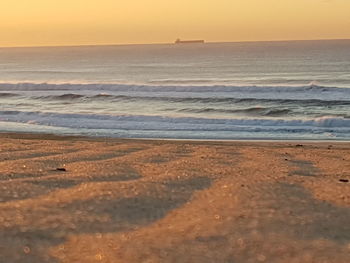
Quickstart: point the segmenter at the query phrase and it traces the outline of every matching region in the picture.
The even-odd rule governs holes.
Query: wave
[[[254,116],[268,116],[275,117],[280,116],[287,115],[292,112],[291,110],[287,109],[276,109],[261,107],[251,107],[253,108],[239,109],[226,109],[206,108],[199,109],[187,108],[179,110],[179,112],[200,113],[227,113],[240,114]]]
[[[73,100],[83,98],[86,96],[80,94],[66,93],[68,94],[57,95],[45,96],[40,96],[35,98],[40,99],[58,100]]]
[[[47,83],[25,82],[16,83],[8,82],[0,83],[0,90],[20,90],[24,91],[61,90],[109,90],[111,91],[154,92],[230,92],[269,93],[275,93],[291,93],[300,92],[317,93],[321,92],[325,93],[330,92],[338,92],[350,95],[350,88],[333,87],[329,87],[312,84],[300,86],[267,86],[249,85],[245,86],[223,85],[148,85],[110,83]]]
[[[296,104],[306,106],[335,106],[350,105],[350,99],[348,100],[334,100],[328,99],[330,100],[312,99],[268,99],[248,98],[243,98],[245,99],[240,99],[235,102],[247,103],[251,102],[252,103],[256,102],[265,103],[289,104]]]
[[[19,94],[13,93],[0,93],[0,98],[13,97],[19,96]]]
[[[224,79],[220,78],[212,79],[206,79],[202,78],[200,79],[158,79],[150,80],[146,83],[151,84],[162,84],[173,85],[175,84],[188,85],[208,83],[225,83],[231,82],[231,83],[235,80],[231,79]]]
[[[40,96],[34,97],[34,99],[49,100],[74,100],[79,99],[94,100],[101,101],[99,100],[122,101],[158,101],[162,102],[185,103],[200,103],[207,104],[205,103],[232,104],[251,104],[258,103],[256,104],[272,103],[276,104],[283,105],[297,104],[303,106],[345,106],[350,105],[350,96],[348,100],[337,100],[305,99],[282,99],[248,98],[221,97],[184,97],[162,96],[153,96],[149,95],[144,96],[118,95],[105,94],[89,95],[85,95],[73,93],[65,93],[61,95]]]
[[[175,86],[153,85],[141,85],[109,84],[103,83],[97,84],[87,83],[83,84],[71,83],[52,84],[48,83],[0,83],[0,92],[14,92],[26,96],[33,96],[40,99],[75,100],[83,97],[89,100],[97,100],[134,101],[157,101],[187,103],[266,103],[293,104],[298,104],[308,106],[321,106],[350,105],[350,88],[330,87],[318,86],[313,84],[305,86],[222,86],[218,85],[204,86]]]
[[[214,130],[221,130],[220,125],[225,125],[229,129],[240,126],[249,127],[247,126],[258,127],[287,127],[291,128],[295,127],[314,128],[350,128],[350,118],[327,116],[311,119],[273,119],[239,118],[233,118],[229,119],[225,118],[220,119],[212,118],[179,117],[138,115],[117,115],[97,114],[61,113],[32,111],[0,111],[1,120],[26,122],[36,120],[38,123],[47,121],[53,125],[72,127],[83,127],[80,125],[84,124],[86,128],[98,128],[102,121],[111,128],[119,128],[127,124],[132,124],[131,129],[144,129],[153,125],[161,125],[170,126],[175,125],[179,128],[189,125],[218,125]],[[134,124],[139,122],[139,126]]]
[[[111,98],[126,97],[124,96],[116,96],[104,93],[100,93],[102,94],[98,94],[90,97],[93,98],[103,98],[101,99],[106,98]]]
[[[39,131],[59,134],[63,133],[68,134],[132,138],[163,138],[204,139],[239,139],[243,138],[270,139],[327,139],[350,140],[350,119],[331,117],[324,117],[306,120],[300,119],[289,120],[287,119],[272,119],[246,118],[224,119],[181,117],[176,117],[133,115],[110,115],[88,114],[71,114],[40,112],[23,112],[19,111],[5,112],[0,112],[0,131],[8,131],[8,126],[13,131],[19,131],[32,132]]]

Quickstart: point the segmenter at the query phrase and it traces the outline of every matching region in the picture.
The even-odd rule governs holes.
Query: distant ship
[[[204,43],[204,40],[186,40],[186,41],[179,39],[178,38],[175,42],[175,44],[185,44],[200,43]]]

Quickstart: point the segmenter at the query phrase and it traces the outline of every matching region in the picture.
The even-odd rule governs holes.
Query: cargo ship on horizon
[[[177,40],[176,38],[175,44],[186,44],[201,43],[205,43],[205,41],[203,40],[182,40],[178,38]]]

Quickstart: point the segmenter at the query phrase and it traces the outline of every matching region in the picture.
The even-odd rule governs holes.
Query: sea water
[[[350,40],[337,40],[332,41],[251,42],[247,43],[227,43],[103,46],[11,48],[0,48],[0,131],[30,132],[135,138],[214,139],[279,139],[350,140]]]

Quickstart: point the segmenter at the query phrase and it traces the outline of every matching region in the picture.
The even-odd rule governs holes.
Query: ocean
[[[130,138],[213,139],[225,140],[238,139],[323,140],[350,140],[350,40],[330,40],[324,41],[259,42],[231,43],[133,45],[107,46],[8,48],[0,48],[0,132],[28,132]]]

